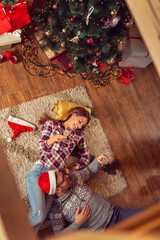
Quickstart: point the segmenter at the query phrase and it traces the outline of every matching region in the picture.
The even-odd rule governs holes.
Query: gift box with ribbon
[[[19,29],[11,33],[5,33],[0,35],[0,46],[6,46],[4,45],[14,44],[18,43],[22,41],[21,36],[21,29]]]
[[[128,67],[124,69],[121,73],[119,77],[121,79],[122,79],[125,84],[129,83],[136,75],[136,73],[132,71],[133,70],[129,67]]]
[[[56,52],[50,49],[51,48],[46,48],[45,47],[44,52],[49,59],[52,60],[58,56],[58,55],[62,54],[65,50],[65,48],[61,48]],[[43,42],[43,32],[39,31],[35,32],[34,34],[39,43],[42,44]]]
[[[56,59],[55,57],[55,62],[65,71],[66,71],[73,67],[73,65],[72,65],[70,57],[67,56],[67,54],[63,54],[59,55]]]
[[[134,26],[130,27],[130,34],[128,38],[126,41],[125,46],[124,44],[122,51],[123,49],[122,61],[118,63],[120,67],[126,67],[128,66],[133,67],[144,68],[152,62],[151,56],[150,55],[138,30],[136,27],[136,25],[132,25]]]

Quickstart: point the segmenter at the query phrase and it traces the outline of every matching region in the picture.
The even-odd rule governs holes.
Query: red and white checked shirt
[[[77,130],[71,131],[70,133],[64,141],[55,142],[55,143],[49,146],[47,145],[46,141],[53,136],[59,134],[63,135],[65,130],[64,123],[61,121],[56,121],[48,120],[43,124],[42,129],[42,134],[38,144],[38,147],[40,154],[39,160],[43,163],[46,168],[54,170],[61,170],[65,167],[66,161],[69,157],[76,145],[79,149],[79,153],[81,157],[79,161],[78,161],[76,165],[79,166],[80,169],[84,167],[89,164],[89,152],[83,136],[81,131]]]

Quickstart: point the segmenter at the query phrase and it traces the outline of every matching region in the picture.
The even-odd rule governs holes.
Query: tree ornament
[[[52,20],[49,16],[48,18],[48,22],[51,22]]]
[[[88,76],[87,75],[86,72],[83,72],[82,75],[84,77]]]
[[[69,68],[72,68],[73,66],[74,65],[70,62],[71,63],[68,63]]]
[[[112,16],[115,15],[113,9],[110,13]]]
[[[74,60],[77,61],[78,59],[77,55],[76,57],[75,55]]]
[[[124,45],[125,44],[125,40],[123,39],[124,40],[120,41],[120,44]]]
[[[109,58],[108,57],[107,62],[109,65],[114,63],[114,58]]]
[[[116,27],[120,19],[120,17],[116,16],[111,16],[111,17],[106,20],[108,21],[105,21],[103,28],[105,29],[113,27]]]
[[[49,30],[46,32],[47,37],[48,36],[51,34]]]
[[[101,17],[100,22],[104,22],[104,18],[102,18]]]
[[[65,46],[65,42],[62,42],[61,45],[62,48],[66,47]]]
[[[101,52],[99,51],[100,52],[96,52],[96,56],[99,57],[101,56]]]
[[[96,63],[98,67],[100,66],[101,62],[98,60],[97,59]]]
[[[65,33],[66,33],[66,28],[62,29],[62,32]]]
[[[100,38],[100,41],[103,42],[105,40],[102,38]]]
[[[131,18],[132,19],[128,18],[129,20],[130,21],[125,24],[127,28],[128,27],[129,27],[133,25],[134,21],[134,20],[135,19]]]
[[[71,22],[75,22],[76,19],[75,16],[72,16],[70,19]]]
[[[86,19],[86,25],[90,24],[89,23],[89,19],[91,15],[94,10],[94,7],[93,6],[89,8],[88,13]]]
[[[34,31],[38,31],[39,28],[37,27],[33,28],[36,30]]]
[[[53,9],[57,9],[57,4],[53,4]]]
[[[78,43],[79,39],[78,36],[80,35],[80,31],[78,31],[76,36],[71,39],[70,41],[74,43]]]
[[[130,21],[128,20],[130,19],[126,18],[124,20],[126,23]]]
[[[88,41],[87,42],[88,44],[92,44],[93,43],[93,39],[91,38],[86,40]]]

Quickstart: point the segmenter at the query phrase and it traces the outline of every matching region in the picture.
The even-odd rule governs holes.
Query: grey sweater
[[[84,183],[87,181],[97,172],[100,165],[96,159],[95,159],[89,166],[82,170],[77,171],[71,174],[70,175],[73,183],[70,190],[66,194],[59,198],[54,197],[53,204],[52,204],[49,216],[52,226],[54,233],[58,234],[65,231],[70,231],[78,229],[82,229],[86,228],[92,230],[104,230],[111,219],[113,212],[114,206],[100,195],[95,192],[87,185]],[[79,227],[75,222],[75,214],[78,207],[82,210],[86,203],[91,208],[91,214],[89,218]],[[65,222],[67,221],[71,223],[67,228]]]

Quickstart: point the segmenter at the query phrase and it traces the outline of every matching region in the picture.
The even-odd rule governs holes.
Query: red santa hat
[[[13,132],[13,136],[12,137],[7,139],[8,143],[9,142],[13,141],[11,140],[17,137],[21,132],[26,132],[33,131],[35,128],[35,126],[23,120],[19,119],[15,117],[9,116],[8,119],[8,125],[12,128]]]
[[[39,187],[45,192],[49,195],[53,195],[55,193],[56,187],[56,177],[55,172],[53,169],[52,171],[44,172],[39,176],[38,181]]]

